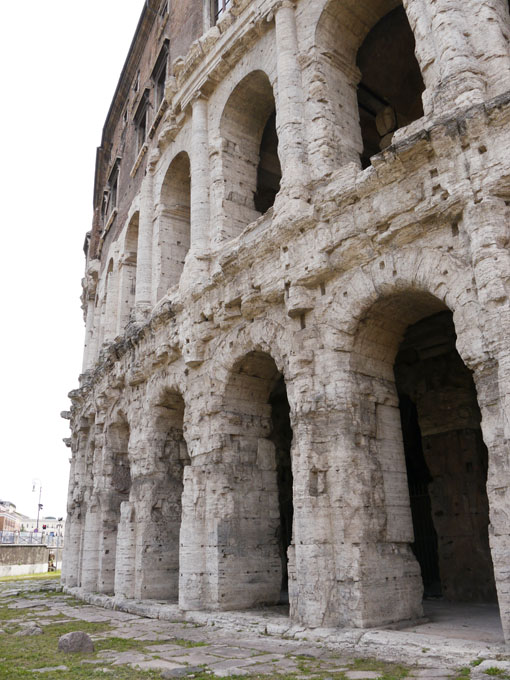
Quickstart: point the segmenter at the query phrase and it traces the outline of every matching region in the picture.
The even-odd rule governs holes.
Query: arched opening
[[[116,281],[113,258],[109,259],[104,281],[104,288],[103,301],[101,315],[101,325],[100,348],[103,343],[112,342],[115,336],[117,327],[117,302],[118,304]]]
[[[139,478],[140,512],[138,520],[140,525],[139,543],[142,552],[141,563],[137,577],[137,597],[177,601],[179,580],[179,536],[181,527],[183,482],[184,468],[191,463],[184,437],[184,402],[180,393],[167,389],[151,408],[152,422],[153,469],[150,480]]]
[[[223,112],[220,125],[220,133],[223,140],[221,163],[222,163],[220,189],[223,208],[222,223],[220,239],[231,238],[238,235],[243,229],[271,207],[279,190],[281,177],[281,169],[277,151],[278,147],[278,139],[276,129],[276,107],[272,87],[266,74],[261,71],[254,71],[244,78],[236,87],[230,96]]]
[[[222,529],[218,534],[218,551],[224,556],[221,561],[221,574],[225,583],[220,594],[220,607],[227,609],[288,602],[288,571],[287,552],[292,540],[293,502],[293,484],[291,460],[292,431],[290,421],[290,410],[284,378],[278,370],[273,359],[267,354],[255,351],[245,356],[233,370],[225,395],[226,429],[230,444],[223,454],[223,464],[228,466],[236,482],[233,491],[231,516],[222,522]]]
[[[330,0],[326,5],[317,24],[315,39],[318,62],[315,79],[324,86],[313,88],[312,97],[314,115],[321,119],[321,133],[320,148],[328,150],[324,160],[333,170],[336,165],[361,160],[362,167],[367,167],[370,157],[389,144],[394,131],[422,116],[421,94],[424,88],[418,63],[414,55],[414,39],[401,0]],[[319,93],[313,102],[315,91]]]
[[[358,51],[356,62],[361,74],[361,78],[357,91],[359,114],[363,145],[361,160],[364,168],[370,164],[370,158],[391,144],[393,133],[399,128],[409,124],[423,116],[422,94],[424,87],[420,69],[414,54],[415,42],[404,8],[399,6],[380,19],[367,35]]]
[[[472,375],[455,348],[456,335],[451,311],[435,297],[425,292],[412,291],[380,299],[375,303],[359,324],[352,360],[355,373],[361,438],[366,441],[365,462],[371,466],[372,504],[367,521],[378,527],[373,539],[379,551],[391,546],[393,554],[386,565],[382,559],[366,588],[373,591],[369,621],[381,623],[415,618],[421,614],[419,603],[422,598],[442,598],[446,602],[496,602],[494,576],[488,539],[488,501],[486,489],[488,458],[480,427],[480,413]],[[380,574],[384,576],[387,597],[384,601],[378,594]],[[426,599],[424,606],[428,615],[435,616],[435,606]],[[395,603],[388,607],[391,586],[399,593]]]
[[[166,173],[161,190],[160,201],[156,210],[155,233],[154,241],[156,245],[155,276],[157,284],[156,299],[160,299],[167,293],[168,289],[178,283],[183,269],[185,258],[190,246],[190,198],[191,194],[190,163],[188,154],[182,151],[172,161]]]
[[[114,593],[117,556],[117,541],[118,531],[121,515],[121,505],[123,501],[128,501],[131,487],[131,480],[130,465],[128,456],[129,426],[124,417],[109,426],[105,434],[105,447],[100,477],[101,482],[98,494],[101,510],[101,521],[99,541],[99,571],[98,586],[99,592],[110,594]]]
[[[130,321],[131,313],[134,308],[135,301],[137,262],[139,222],[139,214],[137,211],[131,218],[127,229],[124,244],[124,250],[119,263],[119,291],[120,295],[119,314],[119,320],[117,334],[120,335]]]
[[[442,597],[448,601],[471,602],[496,602],[496,592],[488,536],[489,512],[486,488],[488,456],[480,428],[481,417],[472,375],[461,359],[455,347],[456,336],[451,312],[445,311],[424,319],[408,327],[395,361],[395,375],[400,404],[403,438],[415,539],[412,547],[421,568],[425,597]]]

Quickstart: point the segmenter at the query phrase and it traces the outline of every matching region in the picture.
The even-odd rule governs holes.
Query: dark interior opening
[[[363,145],[361,160],[363,168],[369,167],[371,157],[390,145],[394,131],[423,116],[422,95],[424,86],[419,66],[414,54],[415,42],[404,8],[400,6],[385,15],[368,33],[357,54],[357,64],[362,76],[358,88],[358,103]]]
[[[489,514],[486,488],[488,459],[488,452],[483,440],[480,425],[481,417],[472,373],[463,362],[455,347],[456,336],[451,312],[445,311],[422,320],[408,328],[395,360],[395,378],[400,400],[401,419],[415,541],[412,547],[422,570],[425,597],[443,597],[447,600],[462,602],[497,602],[488,535]]]
[[[291,445],[293,436],[290,421],[290,409],[284,380],[281,376],[272,391],[269,400],[271,407],[272,430],[269,438],[275,446],[280,521],[278,538],[282,569],[281,602],[288,602],[288,569],[287,552],[292,540],[293,512],[293,480],[291,458]]]
[[[276,195],[280,189],[281,173],[281,167],[277,151],[278,149],[278,139],[276,129],[276,112],[274,111],[269,117],[264,128],[260,145],[259,160],[257,171],[257,188],[254,197],[254,201],[255,209],[262,214],[266,212],[269,208],[273,206]]]

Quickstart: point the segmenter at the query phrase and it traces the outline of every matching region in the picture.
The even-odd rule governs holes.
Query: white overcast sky
[[[145,0],[0,0],[0,62],[2,71],[0,117],[2,159],[0,183],[2,241],[0,274],[1,308],[0,356],[3,368],[1,376],[0,499],[15,503],[19,512],[35,516],[38,492],[32,494],[32,480],[38,478],[42,484],[43,515],[60,516],[65,514],[70,452],[61,441],[69,435],[68,422],[59,418],[60,411],[69,409],[68,391],[77,387],[81,365],[84,331],[80,301],[80,282],[84,272],[83,240],[92,220],[92,196],[96,147],[100,144],[103,124]]]

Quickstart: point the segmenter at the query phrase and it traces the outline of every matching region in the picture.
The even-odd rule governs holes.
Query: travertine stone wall
[[[111,592],[117,597],[177,600],[183,609],[235,609],[285,601],[287,580],[291,619],[309,626],[377,626],[421,616],[423,581],[412,547],[414,537],[397,387],[415,400],[424,453],[430,445],[430,497],[439,541],[459,534],[459,521],[474,525],[461,543],[479,554],[475,579],[455,583],[442,564],[443,589],[458,599],[498,599],[505,634],[510,641],[510,465],[508,456],[510,389],[510,263],[508,255],[510,206],[508,59],[510,18],[506,1],[406,0],[403,4],[415,41],[415,53],[423,80],[423,117],[392,132],[391,143],[361,170],[362,130],[359,122],[357,53],[373,26],[401,4],[396,0],[232,0],[231,9],[168,68],[165,112],[153,124],[139,178],[140,192],[118,207],[124,226],[103,240],[92,230],[84,283],[86,342],[83,374],[72,398],[72,456],[64,583],[88,591]],[[451,313],[450,349],[434,362],[432,373],[444,389],[431,406],[422,366],[395,380],[395,361],[408,328]],[[274,108],[282,178],[274,204],[261,216],[254,207],[262,133]],[[463,487],[438,472],[462,451],[474,478]],[[458,514],[445,500],[472,494],[485,514],[480,520],[465,506]],[[283,482],[282,452],[290,447],[292,489]],[[463,569],[459,550],[448,553],[438,552]],[[292,534],[289,546],[281,534],[292,513]],[[495,39],[479,43],[485,27]],[[486,446],[487,471],[480,457]]]

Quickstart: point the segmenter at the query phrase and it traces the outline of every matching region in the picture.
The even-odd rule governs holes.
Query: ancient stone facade
[[[64,576],[65,586],[119,597],[178,601],[181,609],[231,610],[289,601],[291,619],[308,626],[377,626],[421,616],[423,594],[461,601],[498,601],[507,641],[510,637],[510,252],[510,20],[507,0],[232,0],[210,7],[208,0],[147,1],[106,122],[96,170],[93,229],[87,237],[83,303],[86,322],[84,369],[79,388],[71,393],[72,456]]]

